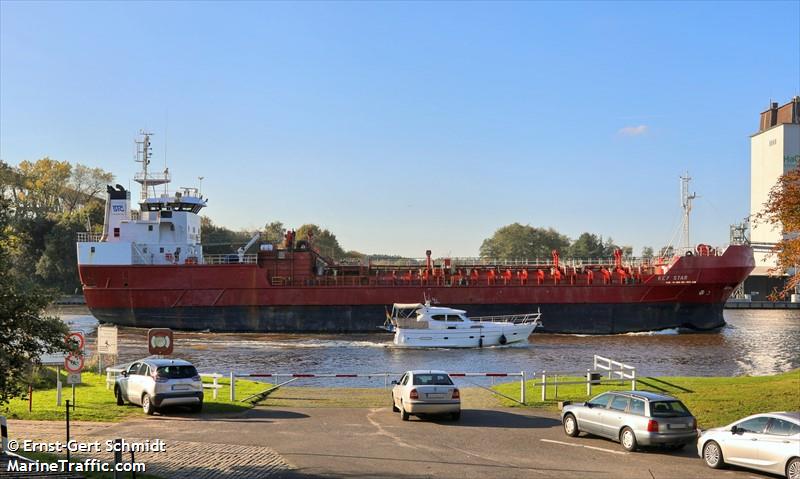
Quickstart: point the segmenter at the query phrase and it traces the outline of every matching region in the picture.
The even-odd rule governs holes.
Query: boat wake
[[[269,349],[296,349],[300,348],[317,349],[326,348],[330,349],[339,348],[386,348],[392,345],[390,342],[378,342],[359,340],[328,340],[316,339],[306,340],[306,339],[294,341],[288,340],[249,340],[245,339],[227,340],[220,340],[194,339],[182,338],[181,342],[188,345],[196,344],[200,344],[212,347],[221,347],[234,346],[238,348]]]

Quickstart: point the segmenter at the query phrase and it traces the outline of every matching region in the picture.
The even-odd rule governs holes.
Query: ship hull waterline
[[[384,307],[377,305],[334,305],[330,306],[247,306],[148,308],[131,309],[117,308],[91,308],[91,312],[100,322],[132,327],[146,328],[165,327],[188,331],[286,333],[351,333],[378,332],[385,315]],[[587,334],[613,334],[678,329],[690,331],[713,331],[725,326],[722,304],[694,303],[666,303],[602,304],[559,304],[447,305],[455,308],[468,310],[474,316],[521,314],[538,307],[542,313],[542,326],[536,329],[536,333]]]

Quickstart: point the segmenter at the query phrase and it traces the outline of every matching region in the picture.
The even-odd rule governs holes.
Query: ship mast
[[[162,175],[158,173],[154,174],[148,172],[148,167],[152,153],[152,148],[150,142],[150,137],[153,134],[140,129],[141,140],[135,141],[137,148],[136,162],[142,163],[142,171],[135,175],[134,180],[142,185],[140,197],[142,201],[146,201],[148,194],[148,187],[155,187],[159,185],[165,185],[170,183],[170,177],[168,167]]]
[[[683,233],[684,247],[685,251],[689,251],[691,249],[690,242],[690,214],[692,207],[692,201],[697,197],[696,193],[689,193],[689,183],[692,179],[687,171],[685,175],[680,177],[681,181],[681,199],[684,216],[683,219]]]

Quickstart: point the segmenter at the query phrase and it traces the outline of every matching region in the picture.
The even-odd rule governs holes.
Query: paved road
[[[627,453],[617,443],[590,437],[570,438],[563,434],[556,413],[510,409],[465,409],[459,422],[413,420],[404,422],[388,408],[271,408],[259,407],[236,417],[154,416],[111,425],[91,423],[75,427],[77,437],[159,438],[175,451],[182,448],[185,453],[174,454],[171,462],[155,456],[147,459],[162,462],[155,474],[169,472],[169,477],[196,477],[199,471],[211,473],[214,462],[225,462],[219,476],[238,477],[247,473],[252,476],[339,477],[358,478],[377,477],[427,477],[446,478],[498,477],[507,478],[721,478],[772,477],[739,469],[716,471],[707,468],[696,455],[694,445],[680,452],[651,451]],[[60,425],[13,420],[11,433],[27,430],[30,436],[61,435]],[[225,451],[231,451],[232,457],[223,460]],[[259,469],[259,460],[265,463],[264,469]]]

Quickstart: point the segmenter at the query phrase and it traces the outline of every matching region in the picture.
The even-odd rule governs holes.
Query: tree
[[[283,243],[286,230],[282,222],[278,221],[274,221],[265,225],[264,230],[262,234],[262,241],[267,243],[278,244]]]
[[[783,233],[782,238],[774,247],[772,251],[777,257],[778,266],[772,272],[777,273],[793,273],[785,285],[782,291],[778,291],[778,296],[783,297],[800,285],[800,166],[795,166],[782,175],[771,189],[763,210],[757,214],[755,220],[780,228]],[[800,163],[800,156],[786,159],[789,162]]]
[[[307,240],[311,231],[312,235],[312,246],[323,255],[327,256],[334,259],[338,259],[345,256],[345,252],[339,243],[335,235],[327,229],[323,229],[314,224],[303,224],[296,231],[295,241]]]
[[[653,248],[649,246],[646,246],[642,248],[642,252],[641,254],[642,258],[646,259],[650,259],[654,257],[654,252]]]
[[[13,275],[10,270],[8,247],[10,240],[11,226],[9,220],[10,202],[0,195],[0,334],[4,338],[0,343],[0,405],[7,403],[11,398],[19,396],[30,377],[31,367],[37,363],[42,354],[62,351],[66,352],[70,347],[65,343],[65,336],[68,331],[66,324],[56,317],[47,316],[42,313],[53,297],[53,293],[42,289],[31,282]]]
[[[497,229],[491,238],[485,239],[480,248],[480,257],[505,260],[518,259],[549,258],[553,249],[562,251],[569,247],[569,238],[551,228],[545,229],[514,223]]]
[[[245,231],[236,232],[225,227],[215,225],[211,219],[205,216],[201,216],[201,243],[205,254],[232,254],[241,246],[245,245],[249,241],[252,236],[251,232]]]
[[[602,238],[584,231],[570,246],[568,252],[568,256],[572,258],[596,258],[605,256]]]
[[[623,246],[620,248],[622,252],[622,256],[627,259],[628,259],[632,258],[633,254],[633,246]]]
[[[52,213],[58,213],[63,211],[63,197],[65,186],[69,183],[72,167],[67,161],[60,162],[53,160],[47,156],[35,162],[25,161],[21,162],[18,168],[20,184],[13,185],[14,197],[16,201],[15,210],[17,218],[24,217],[42,218]]]
[[[671,245],[667,246],[665,246],[660,249],[659,253],[659,257],[664,258],[672,258],[674,255],[674,247]]]
[[[92,168],[77,163],[71,172],[70,179],[64,192],[65,210],[69,212],[74,210],[79,206],[89,203],[90,201],[99,199],[99,195],[105,190],[106,186],[114,181],[114,175],[99,168]]]
[[[98,202],[92,202],[81,209],[69,211],[62,214],[47,233],[44,239],[44,248],[36,264],[36,275],[42,279],[44,283],[63,292],[75,293],[80,287],[77,265],[77,254],[75,244],[76,233],[87,231],[87,223],[98,224],[103,221],[104,207]]]

